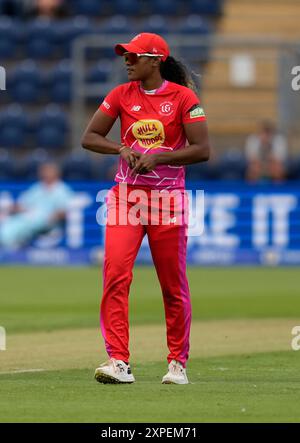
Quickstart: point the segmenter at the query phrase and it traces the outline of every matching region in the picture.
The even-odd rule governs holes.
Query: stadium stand
[[[84,181],[89,180],[92,176],[92,162],[90,157],[86,153],[82,151],[72,153],[71,155],[67,155],[64,160],[62,169],[63,173],[64,180],[76,181],[76,180],[80,181]]]
[[[219,47],[213,48],[213,54],[218,58],[208,64],[203,88],[202,99],[210,119],[210,127],[213,133],[218,135],[218,140],[224,138],[233,133],[239,134],[243,137],[255,130],[257,123],[267,117],[277,123],[279,119],[277,101],[277,96],[279,81],[277,65],[273,61],[276,56],[275,49],[264,54],[256,62],[255,68],[256,74],[255,84],[251,87],[235,87],[230,83],[228,64],[224,61],[234,55],[237,50]],[[299,18],[300,14],[300,2],[292,0],[276,0],[272,1],[266,0],[227,0],[224,4],[224,14],[218,24],[217,31],[220,39],[234,37],[237,42],[240,37],[255,37],[263,35],[265,40],[274,37],[282,38],[286,41],[300,38]],[[238,53],[246,52],[255,56],[255,50],[250,51],[246,45],[238,45]],[[235,109],[234,118],[227,109],[230,105]]]
[[[14,162],[11,155],[8,151],[4,149],[0,149],[0,181],[8,181],[14,178]]]
[[[65,59],[60,61],[58,65],[53,68],[50,72],[46,80],[46,84],[49,96],[50,102],[61,103],[69,103],[71,99],[71,87],[72,69],[72,65],[69,59]]]
[[[39,100],[41,92],[43,92],[43,88],[41,74],[37,65],[34,61],[29,59],[24,61],[17,66],[13,72],[11,72],[8,78],[8,92],[12,100],[23,104],[26,103],[35,103]]]
[[[8,17],[4,16],[0,16],[0,59],[9,59],[13,58],[16,54],[18,42],[18,36],[15,30],[14,24],[13,20]]]
[[[25,34],[25,44],[26,48],[27,56],[31,58],[42,59],[47,59],[54,56],[56,45],[54,29],[51,19],[39,18],[28,23],[27,28]]]
[[[53,104],[49,104],[40,113],[37,117],[35,123],[36,145],[44,148],[48,148],[57,149],[61,148],[65,145],[65,141],[68,127],[68,122],[67,113],[62,110],[58,105]]]
[[[91,177],[98,180],[100,176],[111,177],[115,159],[99,162],[99,173],[88,167],[88,159],[80,172],[78,156],[67,158],[72,148],[70,144],[70,104],[72,96],[72,69],[71,54],[72,44],[78,36],[94,33],[131,35],[142,31],[155,32],[162,34],[177,33],[191,36],[198,35],[209,36],[216,32],[219,36],[238,35],[254,35],[263,31],[273,35],[280,28],[282,37],[289,39],[300,37],[298,18],[300,10],[299,2],[288,0],[275,0],[276,8],[272,8],[273,2],[266,0],[188,0],[145,1],[129,0],[71,0],[66,3],[68,10],[66,14],[56,19],[39,17],[20,8],[20,2],[0,0],[0,60],[0,64],[7,64],[7,91],[0,94],[0,135],[1,165],[13,161],[15,148],[18,156],[21,147],[42,148],[62,161],[66,177]],[[209,119],[210,131],[216,141],[228,149],[228,153],[209,165],[202,165],[188,168],[187,177],[191,179],[242,179],[245,175],[245,161],[241,153],[243,146],[241,142],[239,150],[231,149],[236,143],[223,143],[231,133],[237,133],[241,140],[255,129],[256,122],[268,116],[273,121],[278,121],[275,92],[278,87],[278,72],[267,58],[258,60],[256,67],[256,85],[252,88],[233,88],[228,78],[228,67],[222,57],[225,53],[222,48],[214,48],[214,54],[218,55],[217,60],[210,61],[210,48],[206,45],[198,47],[197,58],[203,58],[206,73],[201,94]],[[88,83],[102,85],[109,80],[114,53],[112,48],[89,52],[85,77]],[[300,176],[300,163],[297,159],[289,164],[288,178],[293,179]],[[193,67],[194,47],[186,47],[178,54]],[[19,176],[33,178],[35,169],[31,169],[25,161],[23,171]],[[99,93],[97,101],[88,101],[90,114],[102,98]],[[228,105],[235,108],[235,118],[229,120]],[[289,18],[283,22],[289,24],[282,26],[281,20],[282,16]],[[1,181],[6,174],[0,175]],[[260,106],[254,106],[259,100]]]
[[[14,172],[15,176],[14,177],[15,180],[35,181],[37,177],[37,172],[40,166],[47,161],[50,160],[50,156],[47,150],[40,148],[32,150],[19,161],[16,166]]]
[[[12,104],[7,107],[0,112],[0,147],[6,147],[8,148],[25,146],[24,145],[26,142],[28,131],[28,123],[27,115],[19,104]]]

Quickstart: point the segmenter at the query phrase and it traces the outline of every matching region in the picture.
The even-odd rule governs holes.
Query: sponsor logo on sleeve
[[[103,104],[106,109],[110,109],[110,107],[109,103],[107,103],[104,99]]]
[[[190,118],[205,117],[205,114],[203,109],[199,104],[195,105],[189,110],[189,114]]]

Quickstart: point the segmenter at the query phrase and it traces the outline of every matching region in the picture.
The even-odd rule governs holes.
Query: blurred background
[[[96,213],[100,203],[96,198],[98,191],[111,187],[116,169],[116,157],[96,155],[84,151],[80,146],[80,138],[87,123],[109,90],[128,79],[120,58],[115,57],[113,47],[117,42],[126,42],[139,32],[155,32],[164,36],[170,44],[172,54],[186,64],[194,80],[206,112],[213,149],[210,162],[187,167],[187,190],[205,190],[205,233],[201,236],[190,236],[188,263],[210,265],[252,264],[279,265],[300,265],[300,139],[300,91],[292,89],[293,68],[300,65],[300,2],[296,0],[77,0],[0,0],[0,64],[2,71],[0,98],[0,263],[53,264],[86,264],[101,261],[103,245],[103,228],[96,223]],[[140,262],[149,262],[151,258],[145,242],[139,256]],[[116,124],[109,137],[119,141],[119,128]]]

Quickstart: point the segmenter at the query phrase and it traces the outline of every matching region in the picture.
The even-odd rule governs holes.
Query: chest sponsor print
[[[145,119],[137,121],[133,126],[132,132],[139,145],[144,148],[156,148],[160,146],[164,143],[165,139],[165,134],[163,125],[159,120]]]

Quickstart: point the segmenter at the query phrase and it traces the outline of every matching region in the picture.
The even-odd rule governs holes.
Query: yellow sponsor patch
[[[139,120],[133,125],[132,132],[141,147],[148,148],[156,148],[160,146],[164,143],[165,139],[164,127],[162,123],[158,120]]]

